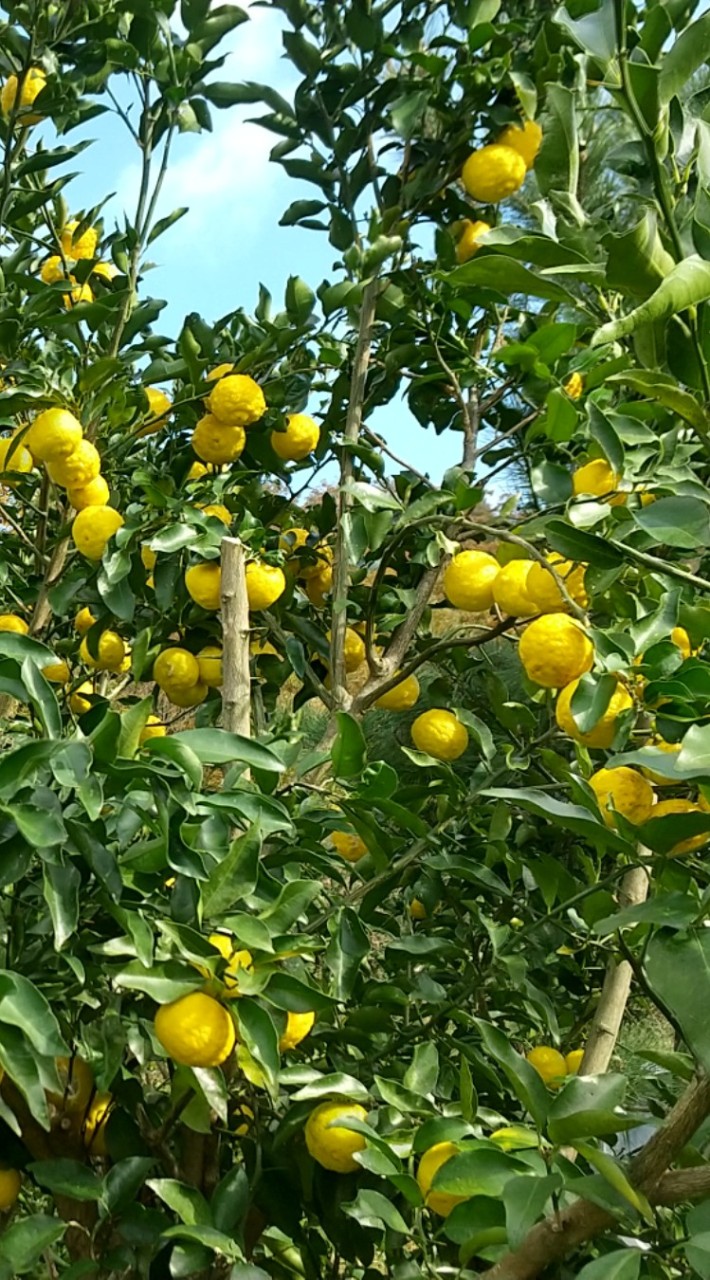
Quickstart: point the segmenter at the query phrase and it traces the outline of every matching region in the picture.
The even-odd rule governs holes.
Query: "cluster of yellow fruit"
[[[304,583],[304,590],[311,604],[320,609],[325,605],[325,597],[331,592],[333,580],[333,550],[328,544],[320,542],[308,548],[315,557],[315,564],[311,559],[299,558],[298,550],[307,545],[310,535],[307,529],[300,527],[285,529],[279,540],[279,548],[285,556],[289,567],[298,579]]]
[[[695,803],[682,796],[658,801],[650,781],[660,785],[673,784],[671,780],[645,769],[641,772],[628,766],[618,766],[613,768],[601,768],[590,777],[589,783],[596,797],[604,822],[611,827],[616,826],[616,815],[621,815],[631,823],[637,825],[674,815],[708,814],[710,807],[701,794]],[[669,852],[671,857],[690,853],[704,846],[710,838],[710,832],[700,832],[673,845]],[[673,747],[668,744],[663,744],[667,750],[680,750],[679,746]]]
[[[9,117],[14,110],[16,127],[25,127],[36,123],[42,118],[40,113],[29,111],[36,99],[45,87],[47,78],[43,67],[33,66],[26,70],[24,77],[11,74],[4,83],[0,95],[0,106],[5,117]]]
[[[273,566],[261,561],[251,561],[247,564],[245,572],[248,601],[250,611],[261,611],[269,608],[280,598],[286,587],[286,580],[283,571],[277,566]],[[189,567],[185,573],[185,586],[192,600],[202,608],[211,612],[219,610],[221,602],[221,566],[218,560],[200,562]]]
[[[106,1126],[114,1101],[110,1093],[97,1092],[93,1073],[88,1063],[77,1054],[70,1058],[62,1057],[55,1060],[60,1083],[60,1092],[47,1092],[52,1127],[64,1127],[64,1121],[69,1120],[69,1131],[74,1135],[78,1135],[85,1149],[90,1155],[104,1157],[108,1154],[106,1143]]]
[[[40,270],[40,277],[45,284],[52,285],[62,282],[68,283],[72,286],[70,291],[63,295],[64,305],[69,308],[80,302],[93,302],[94,294],[89,281],[79,283],[71,271],[71,264],[81,261],[91,261],[95,260],[98,243],[98,231],[90,226],[78,234],[79,220],[74,219],[67,223],[58,236],[61,253],[52,255],[45,260]],[[90,275],[109,283],[117,273],[112,264],[106,261],[96,261]]]
[[[495,143],[476,150],[470,155],[463,168],[461,178],[467,192],[476,202],[496,204],[518,191],[528,172],[533,167],[542,142],[542,130],[537,122],[528,119],[522,126],[511,125],[506,128]],[[487,222],[465,219],[454,225],[453,231],[456,239],[456,258],[460,264],[472,258],[481,246],[481,238],[492,228]]]
[[[258,423],[266,412],[267,404],[262,388],[251,376],[233,372],[234,366],[225,362],[207,374],[207,380],[216,384],[204,402],[207,411],[196,425],[192,437],[192,446],[198,457],[205,463],[222,465],[236,461],[241,455],[246,443],[246,429]],[[282,461],[302,461],[316,448],[320,437],[319,427],[311,417],[305,414],[291,414],[286,417],[285,430],[271,432],[271,446]]]
[[[195,655],[182,647],[171,647],[164,650],[157,656],[153,669],[153,678],[174,705],[183,708],[195,707],[204,701],[210,688],[219,688],[222,684],[222,649],[216,645],[207,645]]]
[[[546,1084],[553,1089],[561,1088],[568,1076],[578,1074],[584,1055],[584,1049],[576,1049],[563,1056],[558,1050],[552,1047],[542,1045],[534,1048],[526,1054],[527,1061],[531,1064]]]
[[[584,581],[585,566],[574,564],[555,552],[547,554],[546,562],[554,571],[554,575],[543,563],[527,558],[510,559],[504,564],[488,553],[480,550],[465,550],[454,556],[444,572],[443,587],[446,598],[454,607],[473,612],[486,612],[495,604],[503,613],[513,617],[529,617],[535,614],[562,610],[568,607],[556,579],[561,579],[570,597],[584,608],[588,602]]]

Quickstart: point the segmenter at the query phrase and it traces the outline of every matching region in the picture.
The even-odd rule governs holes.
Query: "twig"
[[[227,730],[247,736],[251,734],[250,712],[251,698],[251,683],[249,663],[249,610],[245,572],[245,548],[239,539],[226,537],[222,541],[221,602],[223,641],[223,688],[222,701],[224,726]]]

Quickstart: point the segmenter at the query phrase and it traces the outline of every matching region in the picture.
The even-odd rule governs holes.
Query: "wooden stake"
[[[249,611],[245,571],[245,548],[238,539],[226,537],[222,542],[221,573],[221,604],[223,639],[223,725],[227,730],[251,737],[251,683],[249,659],[250,639]]]

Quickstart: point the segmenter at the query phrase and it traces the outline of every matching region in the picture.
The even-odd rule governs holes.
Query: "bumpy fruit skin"
[[[605,459],[599,458],[588,462],[572,473],[573,493],[577,496],[593,496],[602,498],[611,506],[622,505],[626,502],[627,494],[623,492],[617,492],[620,478]]]
[[[502,569],[494,557],[485,552],[476,550],[464,550],[455,556],[446,568],[443,578],[443,588],[446,598],[454,607],[473,612],[481,612],[489,610],[493,603],[493,586]]]
[[[138,744],[142,745],[146,742],[152,739],[167,736],[167,729],[164,723],[156,715],[150,715],[144,727],[141,731]]]
[[[526,582],[526,592],[534,603],[537,611],[545,613],[569,608],[553,575],[540,562],[534,562],[528,574]],[[545,558],[563,582],[570,597],[584,609],[589,603],[584,581],[585,565],[576,565],[555,552],[551,552]]]
[[[47,463],[54,462],[71,454],[82,439],[83,433],[81,424],[72,413],[63,409],[51,408],[39,414],[30,427],[24,439],[25,443],[35,460]]]
[[[217,645],[203,647],[197,654],[201,682],[211,688],[221,687],[223,680],[222,657],[222,649]]]
[[[467,1198],[442,1191],[432,1191],[431,1186],[436,1174],[450,1159],[459,1154],[459,1148],[452,1142],[440,1142],[428,1149],[421,1157],[416,1176],[419,1187],[427,1207],[441,1217],[447,1217],[452,1210]]]
[[[584,1049],[577,1049],[569,1052],[565,1056],[565,1062],[566,1070],[568,1075],[574,1075],[578,1074],[584,1055]]]
[[[588,781],[595,794],[605,824],[610,827],[615,826],[615,814],[619,813],[630,822],[638,826],[648,819],[654,804],[655,796],[649,781],[641,774],[632,768],[622,766],[615,768],[597,770]]]
[[[444,709],[431,709],[418,716],[411,726],[411,734],[415,747],[419,750],[441,761],[454,761],[464,754],[469,744],[468,731],[453,713]]]
[[[692,647],[689,635],[685,629],[680,626],[676,626],[671,632],[670,639],[680,650],[685,661],[692,656]]]
[[[219,380],[209,396],[209,410],[225,426],[246,428],[258,422],[264,415],[267,405],[262,389],[250,376],[241,374],[229,374]]]
[[[165,690],[187,690],[198,684],[200,680],[199,664],[196,657],[188,651],[179,647],[171,647],[162,651],[156,659],[153,668],[153,678],[160,687]]]
[[[473,221],[465,218],[460,228],[456,243],[455,255],[458,263],[462,264],[470,260],[478,251],[480,247],[480,238],[492,229],[486,221]]]
[[[42,668],[42,675],[49,681],[53,683],[65,684],[71,679],[71,672],[68,664],[64,659],[47,665]]]
[[[542,143],[543,134],[542,129],[536,121],[526,120],[522,127],[512,124],[506,127],[498,138],[498,144],[512,148],[523,158],[527,171],[532,168]]]
[[[234,1024],[230,1014],[219,1002],[203,992],[193,992],[159,1008],[154,1023],[156,1036],[169,1056],[178,1064],[194,1067],[215,1067],[221,1065],[231,1054],[236,1040]]]
[[[530,623],[521,637],[519,645],[519,656],[528,678],[537,684],[547,688],[561,688],[590,670],[594,661],[594,646],[578,621],[563,614],[556,613],[541,617]]]
[[[574,720],[571,709],[571,702],[579,682],[575,679],[561,691],[557,699],[555,715],[558,727],[571,738],[590,748],[609,748],[612,744],[616,733],[618,717],[625,711],[633,707],[633,699],[623,685],[619,683],[602,717],[588,733],[581,733]]]
[[[93,560],[101,560],[109,540],[124,523],[123,517],[111,506],[88,506],[79,511],[72,524],[72,538],[79,551],[87,558]]]
[[[201,418],[194,429],[191,442],[193,450],[204,462],[216,464],[227,464],[235,461],[242,455],[246,442],[246,434],[241,426],[227,427],[209,412]]]
[[[337,1173],[355,1172],[359,1166],[353,1155],[366,1147],[366,1140],[362,1135],[341,1127],[337,1122],[346,1119],[356,1119],[364,1122],[368,1116],[366,1110],[357,1104],[327,1101],[322,1103],[312,1111],[305,1125],[305,1139],[308,1150],[314,1160],[324,1168]]]
[[[78,511],[90,506],[105,506],[109,504],[110,491],[108,484],[102,475],[96,475],[91,481],[80,487],[68,487],[67,492],[67,497],[71,505]]]
[[[83,636],[95,624],[96,619],[88,607],[85,606],[76,613],[74,621],[74,627],[79,634]]]
[[[292,527],[282,531],[279,537],[279,550],[288,558],[293,560],[298,567],[298,558],[297,553],[300,548],[306,544],[309,536],[309,531],[301,527]]]
[[[697,804],[679,797],[661,801],[653,807],[647,820],[654,820],[673,815],[700,813],[706,812]],[[710,832],[702,832],[697,835],[681,841],[672,847],[667,856],[677,856],[692,852],[704,846],[710,839]]]
[[[87,665],[94,669],[104,671],[119,671],[126,655],[126,650],[124,642],[118,634],[110,630],[106,630],[101,634],[97,647],[97,656],[95,657],[91,654],[86,638],[82,639],[79,650],[80,659]]]
[[[79,303],[91,303],[94,299],[93,291],[87,281],[80,284],[76,282],[75,278],[71,275],[70,280],[73,285],[70,293],[64,293],[63,298],[64,306],[68,309]]]
[[[580,399],[584,390],[584,381],[582,375],[577,372],[573,372],[563,384],[563,390],[571,400],[575,400]]]
[[[13,614],[0,614],[0,632],[8,632],[16,634],[27,635],[29,632],[29,626],[26,621],[17,615]]]
[[[183,709],[191,708],[200,704],[205,700],[208,690],[207,686],[202,682],[198,682],[187,689],[179,689],[169,685],[164,686],[164,691],[173,704]]]
[[[14,1205],[19,1195],[21,1187],[21,1175],[16,1169],[0,1168],[0,1212],[6,1212]]]
[[[301,414],[292,414],[287,417],[287,426],[285,431],[272,431],[271,436],[271,445],[278,457],[284,461],[299,461],[304,459],[317,447],[320,437],[320,429],[315,421],[309,415]]]
[[[420,695],[420,686],[416,676],[410,675],[378,698],[374,704],[376,708],[396,712],[409,710],[416,705]]]
[[[16,123],[17,126],[37,123],[42,117],[38,113],[29,114],[25,109],[32,105],[46,84],[46,74],[42,67],[30,67],[20,89]],[[4,83],[0,95],[0,105],[4,116],[9,116],[16,102],[18,96],[19,78],[12,73]]]
[[[513,617],[528,617],[538,612],[536,604],[528,590],[528,579],[533,564],[531,560],[513,559],[503,566],[493,585],[493,595],[494,601],[503,613]]]
[[[359,835],[344,831],[335,831],[330,834],[330,841],[339,854],[348,862],[355,863],[368,853],[367,847]]]
[[[40,270],[40,277],[43,282],[49,285],[57,283],[61,280],[65,279],[64,265],[62,259],[59,255],[52,255],[44,261]]]
[[[331,568],[334,556],[332,547],[326,543],[321,542],[309,549],[316,558],[299,566],[299,577],[306,581],[327,573]]]
[[[288,1012],[286,1027],[279,1041],[279,1051],[286,1052],[295,1049],[309,1034],[315,1022],[315,1012],[309,1011],[301,1013]]]
[[[198,461],[192,463],[184,481],[188,483],[196,481],[202,478],[209,473],[209,467]]]
[[[526,1055],[527,1060],[534,1068],[546,1084],[553,1089],[559,1088],[562,1083],[567,1072],[565,1059],[561,1053],[553,1047],[545,1046],[538,1046],[529,1051]]]
[[[79,221],[75,219],[66,224],[60,235],[60,241],[65,257],[74,259],[75,261],[93,259],[96,255],[98,243],[98,231],[92,227],[87,227],[80,236],[76,236],[76,231],[79,226]]]
[[[192,600],[207,611],[215,611],[220,608],[221,598],[221,567],[218,561],[210,561],[191,566],[187,570],[185,574],[185,586]]]
[[[22,443],[17,441],[15,437],[0,439],[0,472],[19,473],[27,474],[33,469],[33,459],[30,450]]]
[[[93,481],[99,476],[101,462],[99,454],[95,446],[89,440],[81,439],[71,454],[49,463],[47,468],[51,479],[56,485],[65,488],[81,488]]]
[[[249,607],[250,611],[257,611],[270,608],[282,595],[286,586],[286,579],[281,569],[262,562],[253,561],[246,565],[246,584]]]
[[[204,375],[206,381],[214,382],[233,372],[234,367],[233,363],[223,362]]]
[[[498,144],[492,144],[477,150],[472,153],[464,165],[461,176],[463,184],[467,192],[473,199],[482,203],[496,204],[517,191],[521,187],[527,172],[525,162],[521,155],[511,147]]]
[[[158,388],[149,386],[142,388],[148,402],[148,410],[149,422],[137,433],[142,436],[157,433],[167,424],[167,416],[172,406],[172,402],[165,392]]]

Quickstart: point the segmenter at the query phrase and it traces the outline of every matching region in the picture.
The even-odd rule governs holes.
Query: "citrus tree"
[[[710,18],[694,0],[577,0],[564,7],[525,0],[271,0],[299,86],[289,100],[267,85],[218,78],[248,16],[234,5],[31,1],[4,5],[0,230],[1,597],[0,920],[0,1277],[229,1276],[235,1280],[485,1274],[493,1280],[710,1276],[708,839],[710,835],[710,670],[708,666],[710,173],[707,107]],[[185,211],[158,215],[163,180],[181,133],[210,129],[213,111],[247,103],[275,138],[272,159],[300,184],[280,223],[326,235],[335,265],[322,283],[291,275],[280,310],[263,286],[256,307],[209,319],[191,313],[176,338],[164,336],[144,278],[153,245]],[[142,171],[137,208],[120,217],[71,203],[77,125],[115,112],[136,146]],[[429,435],[434,475],[439,435],[461,446],[440,486],[395,452],[378,425],[399,414]]]

